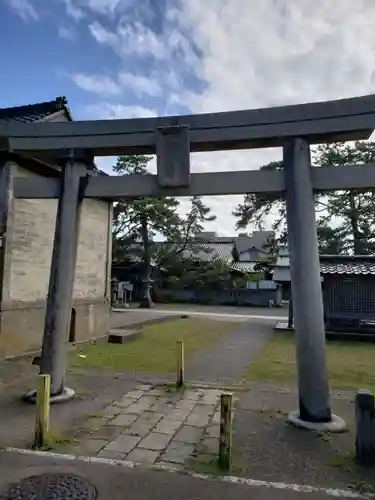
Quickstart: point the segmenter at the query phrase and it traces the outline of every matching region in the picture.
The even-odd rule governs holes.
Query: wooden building
[[[375,256],[320,255],[320,269],[322,284],[325,326],[327,330],[348,331],[366,331],[375,329]],[[274,280],[282,286],[286,297],[290,297],[290,276],[289,257],[286,249],[282,249],[274,270]],[[290,308],[289,321],[290,323],[292,312]]]
[[[8,211],[6,219],[2,224],[0,254],[0,356],[10,355],[40,348],[43,334],[45,309],[49,280],[57,207],[57,199],[13,199],[11,191],[8,195]],[[110,300],[110,283],[112,204],[104,201],[86,198],[82,204],[75,279],[70,341],[89,339],[99,337],[107,333],[109,328]],[[19,107],[0,109],[0,122],[36,122],[71,121],[72,117],[64,98],[59,98],[54,101]],[[60,169],[56,164],[47,164],[36,159],[6,152],[12,176],[58,177]],[[103,175],[93,164],[89,168],[89,175]]]

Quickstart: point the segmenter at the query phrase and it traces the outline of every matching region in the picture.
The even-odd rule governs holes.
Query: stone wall
[[[21,351],[40,348],[44,322],[45,304],[48,288],[57,206],[57,200],[21,200],[11,198],[10,203],[4,265],[2,312],[2,319],[0,339],[0,354],[13,354]],[[99,337],[106,334],[109,328],[109,270],[111,239],[111,205],[98,200],[85,199],[82,204],[74,292],[74,304],[76,323],[76,341]],[[14,165],[13,170],[14,175],[34,175]]]

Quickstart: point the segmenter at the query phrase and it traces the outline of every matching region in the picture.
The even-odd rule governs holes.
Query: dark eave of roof
[[[64,97],[57,97],[55,100],[28,105],[4,108],[0,108],[0,121],[10,122],[15,121],[23,123],[29,123],[38,122],[50,119],[59,114],[65,114],[68,121],[73,121],[70,110],[67,106],[67,99]]]
[[[15,121],[25,123],[41,122],[50,120],[60,115],[64,115],[68,121],[73,121],[71,112],[67,105],[67,99],[64,97],[58,97],[54,100],[28,105],[4,108],[0,108],[0,121],[10,122]],[[51,163],[47,163],[35,158],[23,156],[15,153],[10,153],[10,160],[16,163],[21,167],[44,177],[57,177],[60,170],[58,166]],[[97,168],[93,161],[90,170],[98,174],[107,176],[108,174]]]

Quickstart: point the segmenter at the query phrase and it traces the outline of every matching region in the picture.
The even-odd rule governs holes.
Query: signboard
[[[257,289],[257,282],[248,282],[247,281],[246,286],[248,290],[254,289]]]
[[[118,299],[123,301],[127,299],[127,292],[131,292],[130,293],[133,291],[134,285],[130,282],[128,281],[118,282]]]

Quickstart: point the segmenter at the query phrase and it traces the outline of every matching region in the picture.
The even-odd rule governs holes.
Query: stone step
[[[139,330],[135,330],[115,329],[111,329],[108,336],[108,343],[114,343],[121,344],[141,337],[141,331]]]

